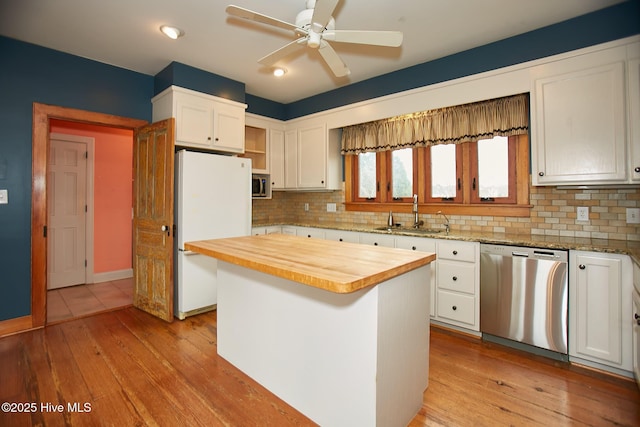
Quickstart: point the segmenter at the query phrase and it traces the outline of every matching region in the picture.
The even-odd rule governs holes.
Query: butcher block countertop
[[[435,261],[436,255],[431,253],[349,243],[278,234],[267,235],[251,236],[197,241],[185,243],[185,249],[213,257],[219,260],[329,291],[337,293],[350,293],[382,282]]]

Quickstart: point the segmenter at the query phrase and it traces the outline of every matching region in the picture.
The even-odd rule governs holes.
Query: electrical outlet
[[[0,190],[0,204],[8,204],[8,190],[4,189]]]
[[[304,211],[309,211],[309,203],[304,203]]]
[[[327,208],[326,206],[327,212],[336,212],[336,203],[327,203]]]
[[[577,207],[577,221],[589,221],[589,208],[587,207]]]
[[[629,224],[640,224],[640,208],[627,208],[626,211],[626,222]]]

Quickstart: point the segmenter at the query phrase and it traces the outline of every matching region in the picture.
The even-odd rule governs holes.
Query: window
[[[413,196],[417,192],[415,187],[417,167],[416,162],[415,149],[411,148],[390,151],[361,153],[357,155],[349,156],[353,163],[353,201],[363,202],[400,203],[412,200]]]
[[[462,202],[462,144],[444,144],[442,145],[435,145],[424,149],[426,156],[426,167],[425,171],[426,187],[426,200],[429,202]]]
[[[421,212],[435,212],[446,206],[449,213],[488,215],[529,216],[529,146],[527,134],[508,137],[497,137],[458,144],[444,144],[346,156],[346,167],[347,209],[382,211],[390,208],[390,204],[405,205],[404,209],[392,208],[401,212],[410,211],[413,194],[418,194]],[[365,201],[369,205],[359,203]]]
[[[389,185],[391,193],[391,199],[398,201],[405,199],[412,199],[415,193],[413,171],[413,148],[406,148],[404,149],[394,150],[387,156],[391,161]]]

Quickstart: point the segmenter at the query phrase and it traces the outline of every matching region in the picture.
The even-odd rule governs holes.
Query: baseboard
[[[25,316],[16,318],[2,321],[0,321],[0,337],[2,337],[29,330],[34,328],[33,327],[32,315]]]
[[[127,269],[114,271],[95,273],[93,275],[93,283],[99,283],[104,282],[124,279],[133,277],[133,268]]]

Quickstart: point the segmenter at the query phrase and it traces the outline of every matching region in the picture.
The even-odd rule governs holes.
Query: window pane
[[[508,148],[508,138],[499,136],[492,139],[479,140],[477,145],[478,149],[478,173],[479,197],[484,198],[488,198],[509,197],[509,171]]]
[[[358,154],[358,174],[359,172],[358,180],[359,184],[358,193],[358,198],[376,198],[376,192],[377,173],[376,168],[376,152],[369,152]]]
[[[435,145],[430,147],[431,161],[431,197],[436,198],[456,198],[456,146],[453,144],[447,144],[445,145]]]
[[[413,193],[413,148],[406,148],[392,151],[392,198],[401,198],[412,197]]]

